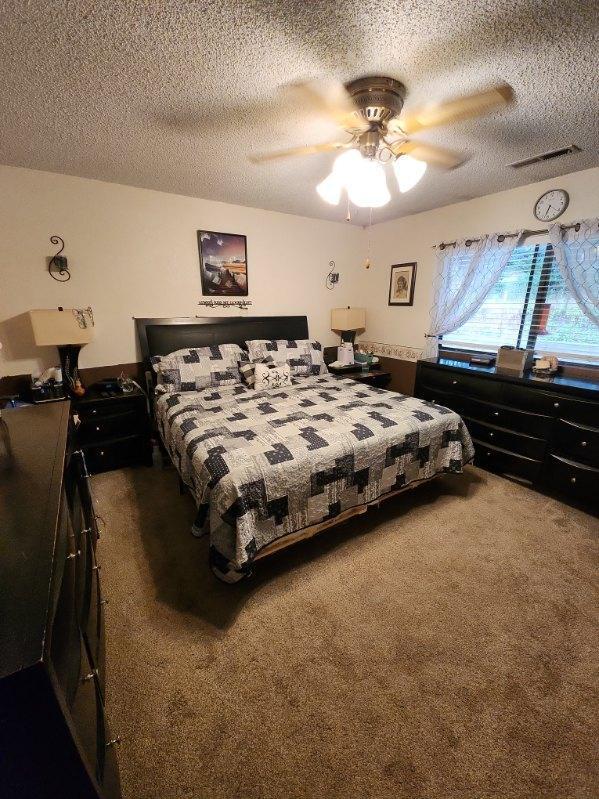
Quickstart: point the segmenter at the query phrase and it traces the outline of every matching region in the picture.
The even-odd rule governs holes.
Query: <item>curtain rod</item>
[[[526,237],[548,233],[548,229],[543,229],[539,230],[522,230],[522,236]],[[443,250],[448,247],[456,246],[457,241],[451,242],[443,242],[437,245],[433,245],[433,249],[438,249]],[[500,234],[498,237],[498,241],[502,241],[506,238],[510,238],[519,236],[520,232],[512,232],[510,233]],[[581,226],[581,222],[579,222],[568,225],[559,225],[562,230],[574,229],[579,230]],[[466,246],[469,246],[473,243],[481,241],[481,238],[465,239]]]

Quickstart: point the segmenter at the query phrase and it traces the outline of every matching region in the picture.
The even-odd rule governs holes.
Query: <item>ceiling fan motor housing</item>
[[[393,118],[399,116],[402,110],[407,90],[403,83],[392,78],[381,76],[371,76],[358,79],[346,84],[346,89],[350,95],[356,108],[356,113],[375,129],[379,129],[388,123]]]

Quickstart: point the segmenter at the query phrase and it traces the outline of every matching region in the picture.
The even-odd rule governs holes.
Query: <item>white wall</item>
[[[197,302],[202,298],[196,230],[203,229],[247,234],[249,298],[254,303],[246,315],[308,314],[310,334],[328,345],[339,340],[330,330],[330,308],[354,303],[364,235],[362,230],[344,223],[334,223],[90,180],[5,166],[0,167],[0,310],[0,375],[35,372],[57,361],[56,348],[35,348],[26,311],[37,308],[93,306],[96,321],[95,340],[81,350],[80,365],[84,367],[139,361],[133,316],[186,316],[230,313],[199,308]],[[48,240],[53,233],[64,237],[72,279],[62,285],[51,278],[46,271],[46,257],[57,251]],[[334,259],[341,276],[339,286],[332,292],[324,288],[329,260]]]
[[[369,271],[359,270],[360,303],[367,307],[367,328],[361,339],[401,347],[422,349],[425,343],[424,334],[428,331],[429,315],[432,299],[432,283],[436,269],[434,245],[443,241],[450,241],[483,233],[508,232],[522,228],[536,230],[547,226],[534,218],[533,207],[537,198],[549,188],[565,188],[570,194],[570,205],[559,222],[566,223],[599,215],[599,167],[553,179],[482,197],[373,226],[370,232],[372,265]],[[417,275],[413,307],[388,307],[390,265],[411,261],[417,261]],[[405,357],[397,347],[395,354]],[[432,174],[424,179],[434,179]]]

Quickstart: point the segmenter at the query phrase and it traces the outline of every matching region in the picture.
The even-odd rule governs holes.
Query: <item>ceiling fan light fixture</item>
[[[427,168],[427,164],[408,155],[402,155],[393,162],[393,167],[397,180],[400,192],[405,193],[412,189],[421,180],[425,173]]]
[[[342,188],[343,188],[342,184],[337,175],[332,171],[326,178],[317,185],[316,190],[322,200],[331,205],[338,205],[340,201]]]
[[[364,160],[360,152],[356,149],[351,148],[341,154],[335,159],[332,172],[337,178],[341,184],[347,186],[355,177],[358,173]]]
[[[350,179],[346,184],[350,201],[358,207],[377,208],[386,205],[391,199],[386,180],[384,169],[381,163],[373,160],[361,159],[361,164],[353,173]]]

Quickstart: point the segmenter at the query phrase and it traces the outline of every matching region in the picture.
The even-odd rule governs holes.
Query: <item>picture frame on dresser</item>
[[[414,299],[415,284],[417,268],[417,262],[410,262],[406,263],[391,265],[388,306],[412,306]]]

